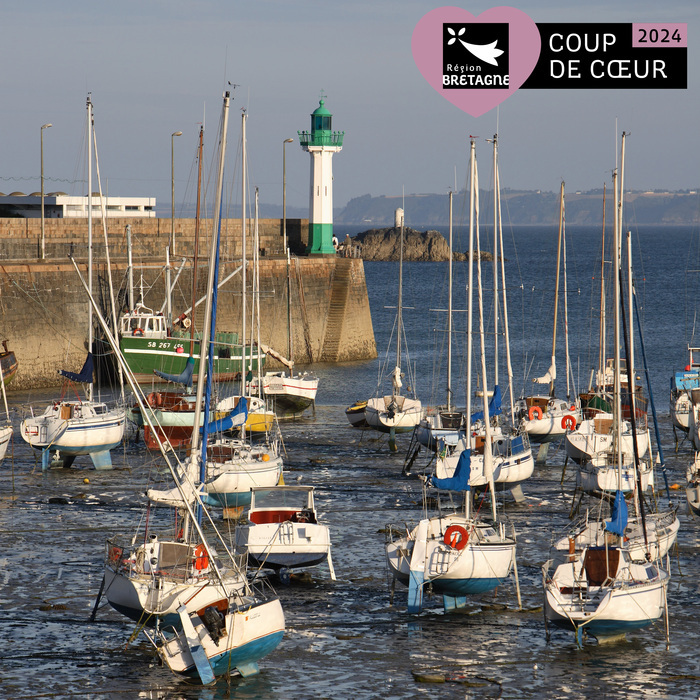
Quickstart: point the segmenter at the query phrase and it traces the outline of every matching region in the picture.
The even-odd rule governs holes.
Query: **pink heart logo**
[[[539,58],[541,43],[539,31],[534,21],[519,9],[503,6],[490,9],[476,17],[462,8],[446,6],[430,11],[417,23],[412,36],[412,51],[415,63],[428,83],[445,98],[459,108],[475,117],[480,116],[504,101],[522,85],[532,72]],[[473,25],[484,25],[483,30]]]

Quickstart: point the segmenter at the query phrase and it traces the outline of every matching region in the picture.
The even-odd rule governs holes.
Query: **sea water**
[[[148,643],[132,623],[103,604],[89,623],[102,578],[104,546],[108,536],[143,531],[146,489],[168,479],[162,460],[130,436],[113,454],[115,469],[96,473],[87,458],[78,458],[72,469],[41,470],[40,462],[19,436],[19,422],[30,404],[54,398],[56,391],[13,392],[8,399],[16,436],[0,469],[0,530],[3,545],[0,557],[0,697],[7,698],[346,698],[591,698],[614,697],[696,698],[700,691],[699,560],[700,524],[686,511],[684,490],[670,489],[682,523],[677,548],[672,551],[668,643],[663,620],[614,644],[576,643],[573,633],[553,630],[547,642],[542,612],[541,568],[554,538],[567,528],[575,490],[575,467],[564,464],[563,446],[552,444],[547,460],[523,486],[525,501],[505,500],[504,511],[518,532],[517,560],[522,609],[513,575],[495,592],[473,598],[463,612],[443,614],[440,597],[428,597],[421,615],[406,614],[406,589],[397,585],[393,597],[384,559],[385,524],[416,521],[421,515],[421,481],[401,475],[409,436],[398,436],[398,452],[390,452],[387,436],[350,428],[343,410],[355,401],[375,394],[382,364],[394,368],[398,264],[377,262],[364,264],[379,359],[314,367],[320,379],[316,410],[301,421],[283,424],[286,482],[315,485],[319,518],[330,526],[337,581],[332,582],[324,565],[274,585],[285,610],[287,630],[279,647],[261,662],[258,676],[221,680],[209,689],[187,685],[158,663]],[[685,440],[676,453],[668,406],[669,376],[686,364],[695,310],[697,231],[689,228],[651,228],[634,232],[635,275],[647,357],[670,485],[682,485],[693,452]],[[517,228],[506,241],[505,268],[514,394],[532,390],[532,379],[548,370],[551,355],[556,232],[554,228]],[[446,315],[447,263],[406,263],[403,271],[406,344],[401,360],[405,380],[425,403],[444,403],[446,388]],[[568,334],[573,392],[585,388],[598,356],[601,231],[570,228],[567,239]],[[465,405],[466,268],[462,262],[454,270],[454,363],[452,380],[455,403]],[[488,387],[494,379],[494,307],[490,264],[483,271]],[[508,398],[502,303],[499,312],[499,382]],[[557,395],[567,394],[562,329],[557,338]],[[662,476],[657,475],[661,503],[668,501]],[[430,457],[421,452],[413,470],[422,468]],[[635,366],[643,367],[638,347]],[[229,537],[229,522],[220,523]]]

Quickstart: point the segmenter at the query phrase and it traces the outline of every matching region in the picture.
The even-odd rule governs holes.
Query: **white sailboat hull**
[[[216,575],[203,548],[197,548],[177,540],[169,541],[151,537],[146,543],[133,548],[120,546],[116,541],[108,542],[105,566],[105,594],[109,603],[114,609],[135,621],[153,626],[158,618],[165,624],[179,624],[178,608],[183,605],[192,613],[225,597],[231,592],[243,590],[246,584],[245,574],[233,569],[220,568],[223,585]]]
[[[235,440],[221,439],[209,448],[206,480],[202,487],[202,494],[207,504],[219,507],[244,506],[251,502],[251,488],[275,486],[279,483],[283,468],[283,461],[274,448],[265,444],[251,445]]]
[[[690,415],[692,408],[692,403],[687,392],[683,391],[671,396],[670,405],[670,411],[673,425],[688,434],[690,426]]]
[[[107,452],[120,444],[124,433],[126,417],[124,408],[116,408],[108,410],[105,404],[93,402],[74,402],[58,401],[47,407],[43,414],[25,419],[21,425],[21,434],[24,440],[36,449],[49,448],[72,456]]]
[[[607,460],[593,460],[580,464],[577,478],[578,486],[588,493],[599,492],[606,492],[613,493],[618,489],[625,493],[631,492],[637,489],[637,472],[633,462],[626,461],[620,469],[615,464],[596,464]],[[647,462],[641,462],[639,472],[642,490],[645,491],[652,487],[654,482],[653,465]]]
[[[643,564],[625,563],[617,576],[613,575],[614,583],[597,584],[589,583],[586,572],[581,569],[582,557],[576,557],[573,562],[560,563],[550,575],[554,560],[548,561],[543,568],[543,582],[545,594],[545,617],[549,624],[568,629],[583,628],[598,639],[618,635],[647,626],[660,618],[664,612],[669,574],[650,563]]]
[[[511,437],[498,434],[493,437],[492,462],[493,480],[495,484],[510,488],[517,486],[531,477],[534,472],[535,462],[526,436]],[[481,452],[474,448],[474,440],[472,440],[472,449],[470,457],[470,470],[469,483],[471,487],[483,487],[489,485],[489,477],[487,473],[483,452],[483,446]],[[454,475],[461,453],[466,447],[466,441],[461,439],[455,450],[445,455],[439,455],[436,462],[435,474],[438,479],[450,478]]]
[[[386,396],[368,399],[364,413],[365,421],[369,427],[382,432],[410,432],[417,426],[423,415],[422,405],[419,400],[401,396]]]
[[[0,428],[0,462],[4,459],[13,434],[13,428],[8,425]]]
[[[263,394],[274,402],[275,412],[282,417],[301,413],[315,402],[318,386],[318,378],[305,374],[288,376],[285,372],[268,372],[261,378]],[[251,383],[251,391],[256,392],[255,384],[256,380]]]
[[[420,569],[423,573],[423,585],[430,584],[435,592],[449,596],[462,596],[482,593],[494,589],[510,574],[514,561],[516,544],[514,540],[506,537],[489,524],[483,523],[454,514],[443,517],[436,517],[423,521],[407,535],[387,543],[386,554],[389,569],[394,578],[408,586],[412,570]],[[448,528],[462,527],[468,535],[466,543],[461,550],[446,543],[446,536],[449,540]],[[421,528],[425,534],[425,542],[416,542]]]
[[[225,626],[226,634],[217,643],[213,640],[204,623],[198,615],[190,615],[196,637],[204,652],[215,677],[236,669],[245,676],[257,673],[257,662],[276,648],[283,636],[285,628],[284,614],[279,600],[273,600],[243,605],[227,613],[225,617]],[[198,672],[190,646],[183,632],[172,634],[169,638],[162,637],[157,649],[162,660],[175,673],[190,677],[198,677]]]
[[[286,521],[281,523],[256,524],[252,523],[245,526],[236,528],[235,537],[236,548],[240,551],[246,551],[250,562],[256,566],[275,569],[291,569],[315,566],[328,560],[331,546],[329,529],[326,525]]]
[[[427,415],[421,419],[416,429],[416,438],[420,444],[433,450],[437,449],[439,444],[451,445],[455,446],[464,433],[463,420],[463,414],[454,411],[446,412],[437,411],[434,415]]]
[[[577,426],[581,419],[581,412],[575,409],[546,411],[541,418],[529,419],[523,419],[519,427],[528,434],[531,440],[540,443],[555,441],[560,439]]]

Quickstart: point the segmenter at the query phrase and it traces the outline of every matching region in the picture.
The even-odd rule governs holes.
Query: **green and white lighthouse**
[[[332,155],[342,149],[344,132],[332,132],[332,116],[320,99],[318,108],[311,114],[311,130],[298,132],[302,149],[311,155],[310,179],[309,242],[306,253],[310,255],[335,255],[335,249],[333,245],[333,192]]]

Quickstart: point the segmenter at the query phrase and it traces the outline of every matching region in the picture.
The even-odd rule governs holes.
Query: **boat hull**
[[[423,520],[406,536],[390,540],[386,546],[386,558],[390,573],[400,583],[410,586],[412,572],[420,570],[421,587],[429,583],[434,591],[445,596],[456,597],[482,593],[492,590],[509,576],[515,559],[516,544],[514,539],[508,538],[486,523],[478,523],[455,514]],[[451,546],[447,541],[450,528],[461,528],[467,532],[466,545]]]
[[[70,456],[74,456],[106,452],[118,446],[122,441],[126,420],[126,414],[123,408],[108,410],[104,404],[85,402],[57,402],[50,405],[43,414],[25,419],[21,425],[21,435],[33,448],[42,450],[49,448]]]
[[[0,367],[2,371],[2,377],[4,385],[8,385],[16,375],[18,368],[18,363],[14,351],[6,351],[4,352],[0,352]]]
[[[285,630],[284,614],[279,600],[275,599],[248,606],[244,606],[226,615],[225,622],[226,635],[216,644],[208,632],[205,625],[197,615],[191,616],[195,632],[207,657],[214,676],[220,676],[235,669],[245,676],[251,675],[257,672],[257,662],[273,651],[281,641]],[[198,679],[199,674],[189,647],[182,635],[174,635],[171,639],[158,646],[158,652],[163,661],[177,674]]]
[[[145,336],[121,335],[119,343],[122,356],[139,383],[163,382],[167,381],[154,374],[154,370],[177,376],[185,369],[189,354],[189,337],[176,337],[156,338]],[[232,381],[240,378],[243,366],[243,347],[235,342],[235,334],[217,333],[216,337],[213,362],[214,376],[218,381]],[[246,369],[250,365],[253,372],[263,369],[266,356],[255,349],[248,348],[246,356]],[[199,342],[195,340],[193,381],[197,381],[199,368],[200,350]]]
[[[548,572],[553,565],[552,559],[543,566],[543,583],[545,594],[545,617],[548,623],[560,628],[576,630],[582,628],[598,639],[615,636],[650,625],[661,617],[665,608],[666,593],[669,577],[667,573],[651,564],[630,564],[628,581],[620,580],[613,585],[590,585],[575,573],[581,561],[577,558],[570,562],[558,564],[551,579]]]
[[[225,459],[219,459],[216,455],[207,462],[207,479],[203,486],[203,497],[207,505],[218,507],[237,507],[250,505],[251,500],[251,488],[277,486],[282,475],[283,463],[282,458],[272,453],[264,446],[255,446],[248,449],[244,449]]]
[[[404,400],[401,403],[402,408],[392,408],[391,396],[368,399],[364,414],[367,426],[378,431],[388,433],[392,432],[399,433],[411,432],[419,423],[424,414],[420,401],[403,397],[398,397]]]
[[[9,425],[0,427],[0,462],[5,456],[13,434],[13,428]]]
[[[262,378],[262,388],[264,396],[272,401],[275,414],[280,418],[292,418],[301,414],[315,402],[318,386],[318,379],[310,375],[303,375],[289,376],[283,372],[268,372]]]

